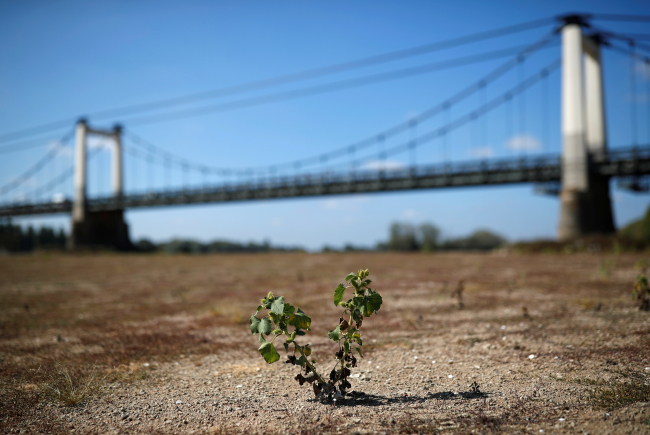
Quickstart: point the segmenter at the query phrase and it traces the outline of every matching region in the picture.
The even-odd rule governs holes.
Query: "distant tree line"
[[[12,224],[10,220],[0,221],[0,251],[15,252],[28,252],[37,249],[55,249],[60,250],[65,249],[67,237],[63,229],[56,230],[48,226],[44,226],[36,230],[31,226],[24,230],[21,226]]]
[[[650,244],[650,207],[648,207],[645,214],[642,218],[637,220],[630,223],[624,227],[619,231],[619,235],[635,240],[636,240]]]
[[[273,246],[267,241],[260,244],[252,242],[246,243],[241,243],[228,241],[218,240],[206,243],[193,240],[175,239],[171,241],[158,244],[156,244],[146,239],[142,239],[135,243],[136,250],[143,252],[162,252],[174,254],[178,253],[193,254],[226,253],[249,253],[272,252],[298,252],[304,249],[297,247],[283,247]]]
[[[417,226],[405,223],[393,223],[389,230],[389,239],[385,242],[380,242],[373,250],[382,251],[396,251],[413,252],[418,251],[427,252],[461,250],[493,250],[506,244],[506,239],[488,230],[478,230],[465,237],[443,239],[439,228],[432,224],[427,223]],[[371,248],[358,248],[351,245],[346,245],[343,251],[371,251]],[[324,247],[323,252],[336,251],[330,247]]]
[[[442,239],[440,230],[434,225],[427,223],[417,226],[404,223],[393,223],[390,228],[388,241],[379,243],[374,247],[360,247],[348,244],[341,250],[327,246],[323,247],[323,252],[388,251],[421,251],[425,252],[459,250],[491,250],[502,246],[507,242],[503,237],[486,230],[479,230],[466,237]],[[220,240],[204,243],[195,240],[177,239],[158,244],[146,239],[141,239],[134,244],[135,250],[141,252],[155,252],[195,254],[224,253],[298,252],[305,251],[300,247],[289,247],[273,246],[267,241],[260,243],[242,243]],[[6,220],[0,222],[0,251],[15,252],[27,252],[37,249],[65,249],[67,236],[62,228],[58,230],[45,226],[35,230],[31,225],[25,229]]]

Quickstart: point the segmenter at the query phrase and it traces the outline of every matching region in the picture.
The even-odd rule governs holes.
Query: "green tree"
[[[419,231],[421,239],[420,244],[420,249],[425,252],[431,252],[435,251],[438,247],[439,243],[440,231],[437,227],[429,223],[425,223],[420,226]]]
[[[390,228],[390,237],[388,245],[389,250],[402,251],[414,251],[418,249],[419,245],[417,240],[415,228],[411,224],[393,223]]]

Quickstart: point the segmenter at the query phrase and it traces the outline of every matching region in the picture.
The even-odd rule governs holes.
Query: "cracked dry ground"
[[[630,295],[639,255],[570,255],[357,253],[353,254],[280,254],[189,256],[95,254],[86,256],[41,254],[0,258],[0,432],[11,433],[470,433],[650,433],[648,394],[650,355],[650,315],[634,308]],[[340,312],[332,303],[333,290],[347,273],[369,267],[376,287],[385,299],[379,314],[365,320],[363,327],[365,357],[353,371],[352,388],[366,395],[335,405],[316,403],[310,389],[295,382],[296,368],[282,362],[267,366],[257,352],[257,338],[248,332],[248,320],[260,298],[272,290],[313,317],[313,330],[301,339],[311,341],[318,366],[328,373],[335,345],[325,334],[336,325]],[[89,393],[73,407],[64,404],[67,373],[74,385],[90,385]],[[465,279],[464,309],[449,295],[460,278]],[[481,393],[470,392],[474,381]]]

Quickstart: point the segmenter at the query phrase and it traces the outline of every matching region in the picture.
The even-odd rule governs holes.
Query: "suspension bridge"
[[[205,93],[124,108],[121,113],[136,114],[163,107],[275,86],[385,62],[521,31],[532,26],[551,26],[550,32],[532,44],[383,73],[191,109],[135,118],[135,123],[162,122],[171,119],[270,103],[396,79],[506,56],[511,58],[456,93],[405,121],[397,123],[357,142],[338,147],[320,155],[262,167],[237,168],[215,167],[189,160],[153,144],[122,125],[109,129],[96,128],[83,119],[38,161],[21,175],[0,188],[0,217],[68,213],[72,216],[71,247],[102,244],[128,250],[131,245],[123,213],[126,209],[194,204],[457,187],[533,183],[538,191],[558,195],[561,202],[558,237],[563,240],[594,233],[607,234],[615,231],[610,195],[610,180],[617,177],[620,186],[636,191],[647,191],[650,172],[650,145],[638,142],[639,109],[635,103],[630,116],[634,143],[610,148],[607,139],[601,51],[608,48],[629,57],[632,91],[637,89],[634,66],[640,63],[650,69],[650,47],[641,42],[643,35],[620,34],[595,27],[591,21],[599,16],[575,14],[518,25],[457,39]],[[542,99],[548,92],[548,77],[560,73],[561,77],[561,121],[562,152],[499,158],[490,157],[459,161],[443,156],[440,162],[418,162],[416,151],[436,141],[442,143],[445,155],[452,132],[475,126],[498,108],[512,107],[515,99],[522,101],[529,90],[542,85]],[[102,195],[88,196],[88,165],[99,152],[88,147],[88,136],[100,136],[111,141],[111,193]],[[519,76],[519,80],[491,99],[485,98],[485,90],[511,70],[522,67],[529,58],[540,51],[557,47],[560,40],[561,55],[532,74]],[[124,182],[124,169],[125,156],[143,162],[151,180],[156,166],[167,182],[163,188],[127,189]],[[59,154],[67,150],[74,137],[74,164],[34,189],[26,190],[29,183],[49,170]],[[60,128],[71,121],[66,120],[0,136],[0,143]],[[473,95],[482,96],[478,105],[453,119],[450,114],[452,109]],[[445,118],[437,126],[421,134],[416,130],[435,118]],[[391,165],[388,159],[406,155],[411,161],[406,165]],[[525,131],[525,104],[519,106],[521,131]],[[94,114],[93,119],[112,118],[114,112]],[[180,185],[170,186],[174,173],[184,181]],[[548,116],[542,113],[542,129],[548,131]],[[71,196],[60,194],[63,185],[71,187]],[[0,152],[21,146],[12,144],[0,148]],[[409,132],[410,139],[398,139]]]

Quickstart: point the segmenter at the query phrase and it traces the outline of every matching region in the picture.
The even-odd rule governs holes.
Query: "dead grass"
[[[650,402],[650,376],[639,371],[624,370],[626,371],[615,371],[623,378],[619,381],[611,381],[597,387],[588,394],[587,399],[597,407],[610,410],[622,407],[631,404],[639,402]]]
[[[47,403],[80,407],[100,396],[106,383],[151,383],[154,366],[186,357],[199,366],[206,355],[235,355],[255,349],[254,342],[241,340],[257,301],[270,291],[285,295],[313,316],[314,336],[322,336],[331,326],[328,322],[339,313],[330,301],[330,292],[342,275],[363,265],[369,267],[387,304],[382,309],[382,321],[369,323],[365,354],[411,348],[415,338],[436,336],[454,328],[470,325],[470,333],[451,337],[450,344],[474,353],[493,343],[523,354],[538,353],[526,343],[533,340],[581,344],[579,352],[567,348],[552,355],[579,367],[595,362],[618,361],[619,367],[650,359],[647,326],[634,331],[628,327],[631,316],[641,319],[629,296],[638,255],[620,254],[613,263],[611,255],[556,255],[426,254],[360,253],[319,255],[313,254],[215,255],[207,256],[67,255],[4,257],[0,268],[0,431],[21,426],[22,421],[31,422],[30,432],[66,433],[49,419]],[[461,427],[453,429],[441,421],[428,421],[409,415],[385,426],[387,433],[431,433],[447,429],[498,433],[535,417],[539,404],[529,404],[498,414],[487,408],[461,420]],[[628,373],[627,381],[598,384],[587,401],[601,407],[617,407],[638,401],[650,401],[648,387]],[[325,425],[305,423],[297,433],[335,433],[337,424]],[[466,280],[462,311],[448,294],[460,279]],[[235,375],[255,373],[257,367],[225,364],[222,372]],[[603,335],[596,335],[592,325],[573,321],[578,311],[593,317]],[[329,344],[315,343],[315,358],[329,354]],[[502,341],[501,325],[507,325],[508,341]],[[410,335],[393,335],[400,328]],[[217,433],[234,433],[228,427]],[[480,329],[491,323],[491,330]]]
[[[92,367],[90,372],[78,369],[69,368],[57,363],[54,367],[54,371],[47,374],[49,381],[44,383],[40,387],[45,397],[58,403],[65,406],[77,406],[101,394],[103,390],[107,375],[101,375],[96,367]]]

